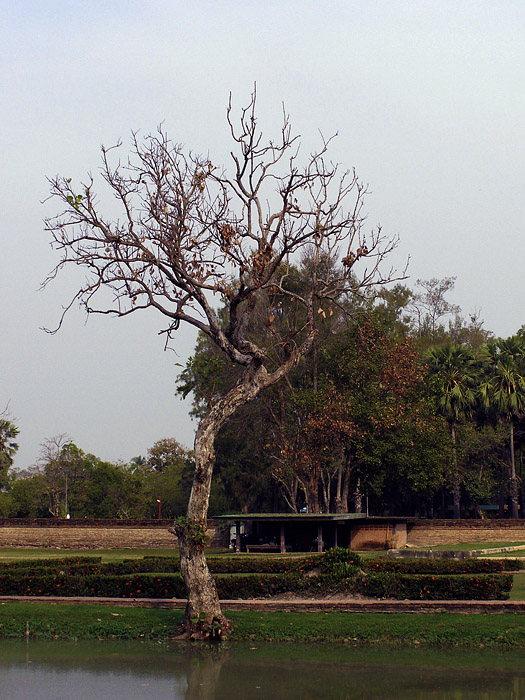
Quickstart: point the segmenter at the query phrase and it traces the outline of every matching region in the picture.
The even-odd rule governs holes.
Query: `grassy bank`
[[[227,613],[234,626],[232,641],[342,642],[352,645],[374,645],[491,648],[525,648],[525,618],[520,615],[507,614],[491,615],[465,615],[450,613],[433,614],[327,613],[262,613],[254,611],[232,611]],[[169,640],[182,620],[183,611],[114,607],[91,605],[61,605],[13,602],[0,604],[0,638],[24,638],[28,630],[30,638],[43,639],[130,639],[162,641]]]

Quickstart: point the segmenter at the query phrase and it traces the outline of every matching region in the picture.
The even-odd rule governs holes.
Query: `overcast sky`
[[[56,213],[42,202],[48,193],[46,176],[62,175],[80,179],[100,165],[100,145],[129,140],[131,130],[154,131],[161,121],[172,138],[197,152],[209,154],[214,163],[227,163],[229,148],[225,111],[230,90],[237,107],[245,104],[257,80],[259,124],[269,136],[278,128],[283,101],[307,153],[319,147],[319,134],[339,133],[331,151],[332,159],[355,169],[372,191],[367,203],[368,222],[401,239],[392,263],[399,265],[410,255],[410,286],[418,278],[458,276],[451,302],[460,305],[465,315],[479,309],[486,327],[501,337],[511,335],[525,322],[523,208],[525,185],[525,3],[521,0],[365,0],[195,0],[101,1],[10,0],[3,9],[3,37],[0,47],[1,95],[0,282],[0,410],[7,402],[20,431],[16,468],[26,468],[36,461],[42,440],[66,432],[81,448],[104,459],[128,461],[165,436],[191,446],[194,427],[188,416],[190,405],[175,397],[176,363],[184,363],[194,347],[195,332],[181,327],[175,352],[163,352],[163,339],[156,334],[164,321],[153,313],[121,319],[94,317],[86,324],[81,310],[73,309],[60,333],[50,336],[40,329],[57,323],[62,307],[85,273],[72,269],[40,293],[39,286],[57,260],[41,223],[44,215]]]

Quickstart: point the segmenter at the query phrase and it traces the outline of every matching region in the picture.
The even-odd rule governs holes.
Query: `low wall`
[[[355,551],[376,550],[396,549],[405,547],[407,543],[407,528],[405,523],[384,523],[376,524],[360,523],[351,526],[351,539],[350,543],[351,549]]]
[[[425,547],[443,544],[449,544],[467,542],[501,542],[514,541],[525,542],[525,520],[415,520],[408,522],[407,542],[408,546]]]
[[[173,525],[173,520],[124,520],[0,519],[0,547],[10,547],[72,549],[115,549],[150,548],[173,549],[177,547],[177,538],[168,531]],[[353,549],[380,549],[401,548],[405,546],[423,547],[464,542],[505,542],[510,541],[525,542],[525,520],[409,520],[407,526],[402,523],[360,524],[358,528],[352,528],[351,545]],[[208,533],[211,547],[228,547],[229,531],[211,518],[208,522]]]
[[[22,519],[0,519],[0,547],[46,548],[65,549],[130,549],[134,548],[145,549],[173,549],[177,547],[177,539],[168,529],[173,527],[173,520],[150,521],[96,520]],[[210,546],[217,547],[227,546],[228,537],[214,520],[208,520],[208,535],[210,539]]]

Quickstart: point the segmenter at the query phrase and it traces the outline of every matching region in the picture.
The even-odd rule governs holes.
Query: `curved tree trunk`
[[[229,623],[222,613],[215,582],[209,571],[204,554],[206,543],[206,527],[213,468],[215,460],[214,441],[221,427],[235,412],[238,408],[256,397],[262,389],[275,383],[298,362],[300,355],[298,351],[273,373],[269,373],[259,360],[253,360],[246,368],[236,385],[214,404],[199,424],[194,442],[195,473],[188,503],[187,515],[175,521],[174,530],[179,540],[181,563],[181,573],[187,588],[188,598],[183,632],[184,636],[194,639],[223,638],[228,635]],[[307,350],[309,344],[303,344],[303,353]]]
[[[195,469],[193,485],[188,503],[187,517],[178,519],[174,526],[179,541],[181,573],[187,587],[188,597],[185,614],[184,633],[186,637],[199,639],[216,636],[226,636],[229,625],[227,620],[222,614],[215,582],[208,568],[205,556],[207,516],[213,468],[215,459],[214,440],[224,420],[220,421],[220,415],[213,416],[213,410],[202,420],[197,431],[194,444],[195,458]]]

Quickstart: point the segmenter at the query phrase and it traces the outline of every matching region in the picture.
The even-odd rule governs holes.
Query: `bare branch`
[[[327,156],[334,137],[321,139],[320,150],[302,158],[299,137],[293,135],[286,111],[277,140],[266,140],[256,124],[256,88],[235,122],[230,98],[226,114],[233,146],[231,170],[220,169],[206,157],[198,156],[170,140],[162,124],[155,133],[142,137],[133,132],[129,157],[120,157],[122,143],[102,149],[102,181],[113,197],[118,214],[108,219],[103,213],[92,176],[78,186],[61,176],[50,179],[50,198],[59,204],[60,214],[45,221],[60,259],[42,285],[53,282],[66,265],[83,267],[85,279],[63,310],[56,331],[71,307],[78,303],[89,314],[125,316],[153,307],[165,320],[161,332],[168,343],[183,322],[200,330],[240,369],[237,383],[223,396],[214,401],[200,423],[195,440],[195,475],[188,507],[187,523],[175,526],[181,549],[181,570],[189,590],[186,625],[191,629],[196,616],[203,631],[222,619],[214,584],[193,538],[206,521],[214,459],[214,439],[220,427],[242,405],[288,374],[316,340],[318,317],[334,307],[346,312],[351,298],[364,294],[368,287],[403,278],[392,270],[383,272],[383,263],[398,241],[384,236],[380,227],[365,234],[363,206],[368,191],[353,170],[342,172]],[[311,261],[306,286],[294,288],[289,270],[305,256]],[[281,324],[273,323],[282,310],[282,299],[289,300],[290,315]],[[300,483],[296,480],[289,488],[290,504]]]

